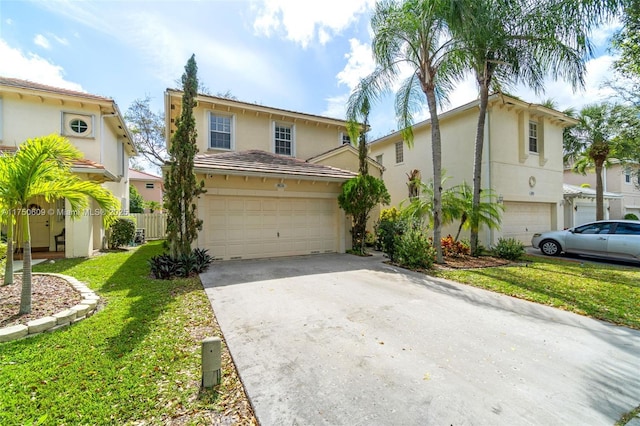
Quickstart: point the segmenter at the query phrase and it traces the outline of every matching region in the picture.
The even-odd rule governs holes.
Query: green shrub
[[[367,230],[365,233],[365,245],[368,247],[372,247],[374,246],[376,242],[376,238],[375,234]]]
[[[176,277],[189,277],[190,275],[200,273],[207,269],[214,259],[208,254],[208,250],[196,248],[188,255],[182,255],[176,259],[167,254],[160,254],[149,259],[148,262],[152,276],[157,279],[167,280]]]
[[[134,240],[136,225],[132,219],[119,218],[110,226],[109,239],[108,238],[109,248],[116,249],[127,245]]]
[[[401,236],[408,227],[407,221],[398,217],[393,218],[393,217],[382,218],[381,214],[381,219],[376,225],[376,232],[377,236],[376,243],[376,248],[384,252],[393,263],[397,260],[396,251],[396,247],[397,237]]]
[[[499,239],[493,251],[494,251],[495,255],[501,258],[509,260],[517,260],[521,258],[525,253],[525,251],[523,243],[513,238],[499,238]]]
[[[416,228],[412,228],[407,230],[400,236],[396,237],[396,253],[397,261],[403,266],[412,269],[427,269],[431,268],[435,260],[435,249],[433,248],[428,236],[422,229]]]
[[[638,216],[632,213],[626,213],[624,217],[625,220],[639,220]]]

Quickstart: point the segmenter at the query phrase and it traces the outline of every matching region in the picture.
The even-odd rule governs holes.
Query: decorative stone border
[[[45,275],[54,276],[63,279],[69,283],[75,290],[81,294],[81,299],[80,303],[70,308],[56,314],[27,322],[26,325],[21,324],[2,328],[0,328],[0,343],[15,340],[40,333],[45,332],[51,332],[79,321],[89,316],[96,311],[98,302],[100,298],[90,289],[85,284],[70,276],[54,273],[39,273],[39,275]]]

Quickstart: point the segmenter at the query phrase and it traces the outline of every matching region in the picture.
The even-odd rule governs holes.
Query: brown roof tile
[[[194,167],[202,171],[209,170],[224,173],[247,173],[265,175],[288,175],[303,178],[310,178],[338,180],[347,180],[358,175],[353,172],[333,167],[311,163],[291,157],[279,155],[257,150],[216,154],[198,154],[194,160]]]
[[[0,77],[0,86],[6,86],[52,93],[73,96],[108,102],[112,102],[114,101],[110,98],[94,95],[88,93],[50,86],[26,80],[4,77]]]

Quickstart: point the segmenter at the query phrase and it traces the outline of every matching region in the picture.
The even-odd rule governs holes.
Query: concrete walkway
[[[379,258],[360,258],[348,255],[322,255],[283,259],[218,263],[201,278],[261,425],[610,425],[640,403],[640,332],[463,285],[438,280],[382,264]]]

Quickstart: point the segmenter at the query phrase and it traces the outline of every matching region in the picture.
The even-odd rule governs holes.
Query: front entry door
[[[49,251],[51,238],[50,233],[50,221],[51,217],[50,212],[50,205],[43,200],[29,204],[29,217],[31,240],[31,246],[33,251]]]

